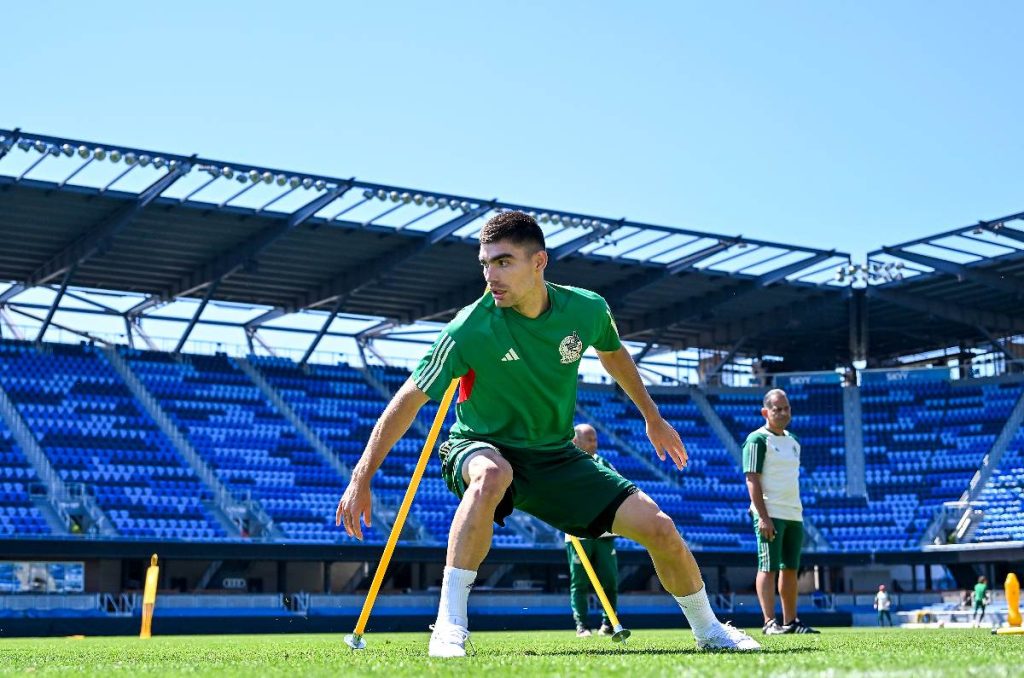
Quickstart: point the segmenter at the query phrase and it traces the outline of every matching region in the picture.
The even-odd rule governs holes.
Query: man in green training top
[[[984,617],[986,608],[990,598],[989,589],[986,576],[979,576],[973,592],[973,608],[972,621],[975,626],[979,626]]]
[[[782,389],[773,389],[764,396],[761,413],[767,423],[747,436],[743,449],[743,468],[751,501],[750,510],[758,545],[758,566],[756,589],[764,617],[763,634],[819,633],[800,621],[797,615],[797,581],[804,536],[799,481],[801,450],[799,440],[786,429],[792,417],[787,394]],[[775,610],[776,586],[780,594],[783,613],[783,625],[777,623]]]
[[[596,574],[599,582],[613,610],[617,610],[618,568],[615,546],[615,536],[610,533],[594,539],[580,539],[580,543]],[[570,603],[575,623],[577,637],[589,637],[591,633],[587,625],[588,613],[588,595],[591,587],[589,576],[567,533],[565,540],[570,574]],[[595,462],[614,471],[614,467],[605,459],[597,454],[598,442],[596,429],[588,424],[580,424],[575,427],[574,445],[592,456]],[[598,630],[600,635],[613,635],[614,629],[606,611],[602,611],[602,622]]]
[[[593,345],[602,364],[644,415],[649,439],[661,460],[668,455],[680,470],[688,459],[678,433],[664,420],[646,390],[628,351],[622,346],[608,306],[601,296],[586,290],[547,283],[543,275],[548,262],[543,233],[533,217],[521,212],[504,212],[488,220],[479,235],[479,260],[488,289],[480,299],[460,311],[444,330],[380,416],[339,504],[335,520],[351,535],[362,539],[360,520],[369,525],[372,502],[370,479],[428,399],[439,401],[453,379],[460,379],[456,421],[440,451],[444,481],[460,501],[450,531],[438,614],[429,645],[430,657],[462,657],[468,635],[468,595],[493,539],[493,522],[500,524],[517,508],[561,530],[580,537],[596,537],[610,531],[636,541],[648,549],[663,585],[677,600],[692,627],[699,648],[754,650],[760,646],[742,631],[720,623],[711,609],[697,564],[671,519],[654,502],[619,474],[598,464],[571,443],[580,358]]]

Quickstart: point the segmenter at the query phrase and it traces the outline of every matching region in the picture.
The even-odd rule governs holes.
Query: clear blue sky
[[[822,247],[835,247],[859,255],[876,247],[1024,209],[1023,3],[1015,2],[352,2],[134,2],[36,2],[5,5],[0,46],[0,125],[34,131],[404,185]]]

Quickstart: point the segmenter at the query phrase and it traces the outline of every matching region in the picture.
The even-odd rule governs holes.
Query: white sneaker
[[[740,629],[734,627],[728,622],[724,624],[718,623],[705,637],[697,639],[697,649],[702,650],[754,651],[761,650],[760,644]]]
[[[449,623],[439,623],[431,626],[432,632],[429,644],[428,657],[446,658],[465,657],[466,653],[465,646],[470,634],[469,630],[465,627]]]

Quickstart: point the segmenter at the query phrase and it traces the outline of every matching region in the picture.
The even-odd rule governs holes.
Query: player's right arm
[[[769,515],[764,500],[763,491],[760,480],[760,473],[750,472],[745,473],[747,489],[758,518],[758,529],[765,540],[770,541],[774,539],[776,532],[773,521]]]
[[[751,502],[758,518],[758,529],[764,539],[770,541],[774,539],[776,532],[773,521],[769,515],[764,498],[764,494],[761,480],[767,449],[766,440],[757,432],[753,432],[745,441],[742,451],[742,465]]]
[[[349,483],[339,503],[336,513],[336,525],[344,525],[347,535],[363,540],[360,517],[367,527],[371,525],[372,502],[371,479],[395,444],[402,438],[411,426],[417,414],[430,398],[409,378],[394,396],[375,425],[359,461],[352,472]]]

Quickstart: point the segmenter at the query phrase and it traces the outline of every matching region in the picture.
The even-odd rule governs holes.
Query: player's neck
[[[770,424],[766,422],[765,427],[767,430],[775,435],[781,436],[785,434],[785,428],[778,429],[774,428]]]
[[[521,303],[513,307],[516,312],[527,318],[533,319],[538,317],[546,311],[547,311],[550,305],[550,299],[547,287],[542,279],[539,284],[530,294],[526,295]]]

